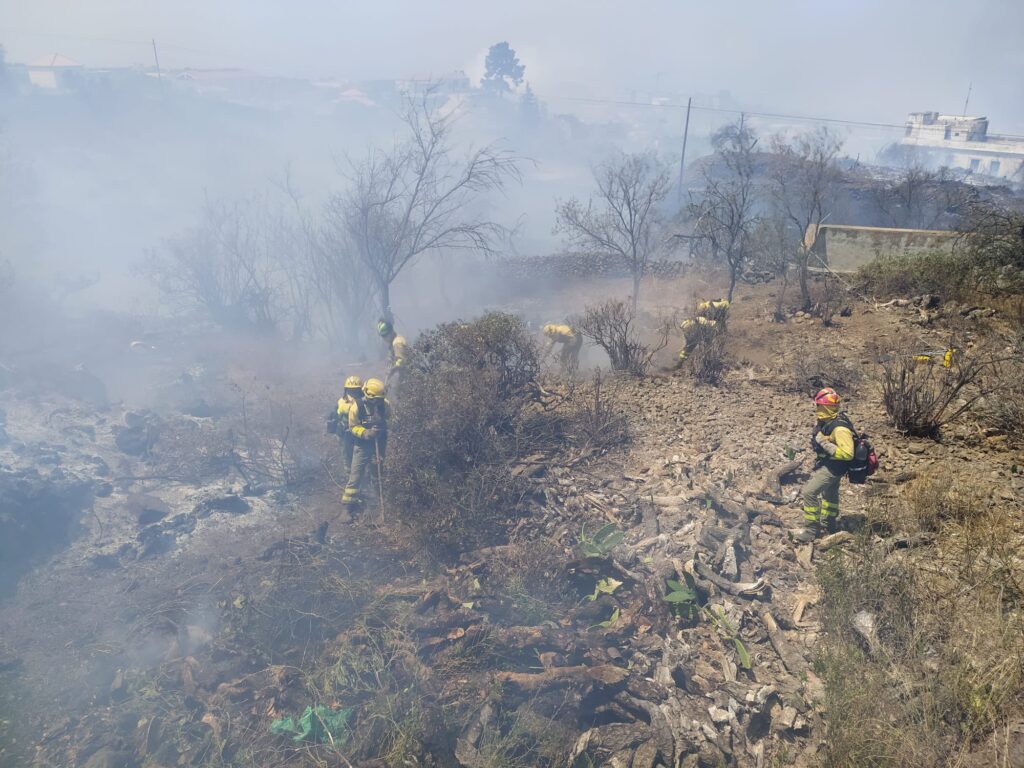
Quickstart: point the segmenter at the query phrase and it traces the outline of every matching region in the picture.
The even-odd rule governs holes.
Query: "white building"
[[[924,155],[936,165],[954,168],[962,168],[971,172],[1017,181],[1024,181],[1024,137],[1002,136],[988,133],[988,119],[984,117],[966,117],[940,114],[936,112],[916,112],[909,114],[900,144]]]
[[[38,58],[28,64],[29,81],[34,86],[50,90],[55,90],[72,85],[84,69],[80,63],[58,53],[54,53]]]

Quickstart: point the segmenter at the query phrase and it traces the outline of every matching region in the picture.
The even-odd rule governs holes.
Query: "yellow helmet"
[[[360,377],[356,375],[352,375],[347,378],[344,383],[344,389],[362,389],[363,383]]]
[[[383,382],[376,378],[371,378],[366,380],[362,387],[364,395],[368,398],[374,398],[383,397],[385,393],[385,386]]]

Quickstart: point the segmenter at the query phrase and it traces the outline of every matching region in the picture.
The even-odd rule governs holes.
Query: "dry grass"
[[[860,766],[958,766],[1024,706],[1024,531],[1019,515],[991,501],[975,479],[939,470],[930,478],[907,487],[899,498],[871,513],[891,524],[903,521],[905,530],[930,530],[935,536],[935,546],[889,553],[866,535],[854,551],[834,556],[819,570],[824,596],[826,640],[817,665],[826,685],[829,724],[826,765],[841,768]],[[869,616],[875,633],[869,641],[857,630]]]

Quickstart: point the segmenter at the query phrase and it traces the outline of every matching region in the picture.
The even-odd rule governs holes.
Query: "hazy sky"
[[[911,110],[961,111],[969,82],[974,84],[969,112],[989,115],[993,131],[1024,133],[1024,0],[734,0],[728,3],[705,0],[524,0],[502,3],[473,0],[173,0],[0,0],[0,39],[14,61],[26,61],[46,53],[61,52],[91,66],[152,62],[148,39],[156,37],[163,66],[238,66],[272,74],[373,78],[436,75],[459,67],[478,75],[487,45],[506,38],[520,55],[533,86],[558,109],[568,109],[554,97],[569,95],[620,97],[631,90],[648,91],[659,83],[665,91],[704,93],[726,90],[747,106],[897,123]]]

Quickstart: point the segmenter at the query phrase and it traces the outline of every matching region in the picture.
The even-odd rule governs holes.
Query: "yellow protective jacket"
[[[348,425],[350,434],[358,440],[366,440],[365,434],[367,429],[372,427],[377,428],[379,432],[386,431],[391,415],[391,405],[385,398],[382,418],[372,413],[365,401],[354,401],[348,413]]]
[[[825,465],[842,472],[847,468],[842,462],[849,462],[854,458],[855,446],[855,432],[852,422],[844,413],[840,413],[834,417],[825,421],[819,420],[816,426],[815,434],[820,432],[825,435],[828,441],[836,445],[836,450],[833,456],[819,452],[819,458]]]
[[[573,329],[568,324],[556,324],[548,323],[543,328],[543,333],[551,342],[560,342],[564,344],[571,344],[576,340],[577,336]]]
[[[391,344],[391,362],[394,367],[401,367],[405,362],[408,356],[408,347],[407,340],[402,335],[396,335]]]

